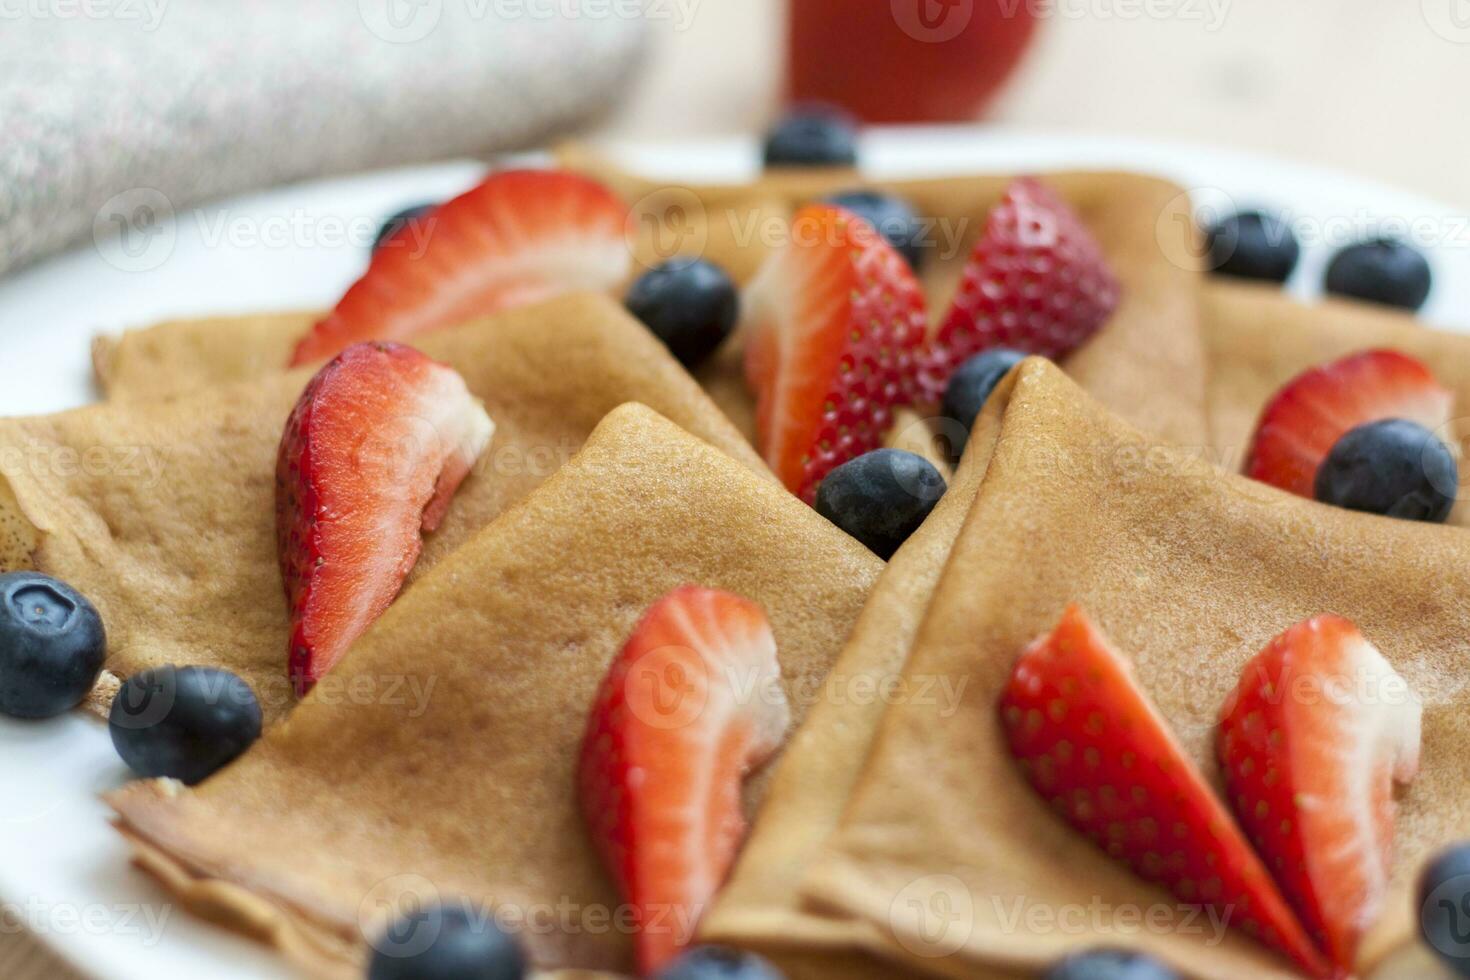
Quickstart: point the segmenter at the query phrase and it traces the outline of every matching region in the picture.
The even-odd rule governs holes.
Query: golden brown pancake
[[[1162,180],[1119,173],[1058,173],[1045,177],[1077,210],[1098,239],[1123,287],[1122,305],[1107,326],[1065,362],[1065,367],[1089,392],[1129,420],[1170,440],[1198,445],[1205,436],[1205,372],[1198,303],[1194,232],[1184,191]],[[785,235],[788,219],[797,206],[862,182],[854,173],[826,171],[772,176],[750,185],[678,186],[632,176],[585,152],[567,151],[565,162],[608,183],[632,205],[637,271],[662,258],[700,253],[728,269],[744,283]],[[294,343],[316,318],[308,313],[181,321],[97,341],[94,356],[101,384],[110,397],[147,397],[251,376],[287,362]],[[875,183],[909,199],[921,215],[932,216],[934,247],[922,278],[935,318],[944,314],[986,216],[1012,178],[997,175]],[[754,404],[743,379],[741,338],[737,335],[697,373],[701,382],[739,429],[754,438]]]
[[[276,555],[274,485],[276,450],[286,418],[311,372],[306,368],[169,399],[117,401],[53,416],[0,420],[0,568],[33,567],[68,581],[96,602],[109,632],[108,679],[97,700],[104,705],[116,678],[168,662],[228,668],[250,682],[274,719],[294,703],[286,677],[287,611]],[[629,400],[647,404],[772,480],[767,470],[709,399],[647,331],[605,296],[570,297],[423,338],[422,350],[458,369],[496,423],[496,436],[458,492],[443,525],[428,538],[411,583],[571,458],[607,411]]]
[[[1412,880],[1430,850],[1470,835],[1470,782],[1461,759],[1470,731],[1470,692],[1461,679],[1470,656],[1470,537],[1438,527],[1351,512],[1308,501],[1212,468],[1190,450],[1163,446],[1105,411],[1048,363],[1032,359],[1003,384],[981,418],[965,467],[983,469],[978,490],[903,667],[909,690],[945,678],[962,696],[900,699],[886,710],[838,828],[809,861],[799,891],[809,907],[858,922],[843,938],[915,971],[983,978],[1035,970],[1068,952],[1100,945],[1142,948],[1201,978],[1291,977],[1284,960],[1233,931],[1218,936],[1208,916],[1192,917],[1070,828],[1033,792],[1008,754],[996,715],[996,697],[1023,645],[1051,628],[1068,602],[1079,601],[1136,665],[1137,677],[1203,770],[1215,780],[1214,731],[1219,709],[1245,662],[1285,627],[1327,610],[1352,618],[1424,700],[1423,766],[1401,801],[1391,893],[1361,952],[1364,970],[1412,940]],[[758,823],[751,853],[785,825]],[[728,896],[712,924],[741,923]],[[769,936],[746,902],[745,928]],[[891,651],[858,660],[881,665],[898,657]],[[1138,927],[1136,917],[1158,915],[1158,928]],[[818,821],[802,820],[793,832],[809,833]],[[824,737],[804,730],[797,747]],[[824,736],[862,741],[858,732]]]
[[[868,697],[838,697],[815,707],[775,773],[762,820],[701,932],[708,939],[758,949],[777,960],[793,977],[818,976],[846,958],[850,973],[886,969],[859,950],[870,927],[858,920],[829,914],[801,898],[800,881],[811,857],[836,825],[865,759],[886,702],[870,692],[901,669],[960,526],[972,503],[992,447],[971,453],[933,515],[889,563],[829,681],[839,690],[868,692]],[[1291,300],[1277,289],[1213,281],[1205,287],[1207,337],[1211,346],[1211,388],[1216,460],[1238,467],[1243,450],[1227,451],[1247,443],[1261,408],[1282,383],[1309,366],[1358,350],[1382,346],[1404,350],[1425,359],[1464,404],[1470,404],[1470,338],[1429,330],[1410,317],[1362,304],[1333,301],[1311,307]],[[992,421],[976,432],[977,442],[1000,431]],[[1417,976],[1413,964],[1392,976]],[[916,442],[905,447],[928,452]]]
[[[1209,403],[1213,449],[1218,464],[1236,471],[1243,465],[1261,412],[1278,390],[1300,372],[1355,352],[1376,348],[1392,348],[1422,360],[1455,398],[1455,414],[1460,420],[1470,415],[1470,336],[1427,328],[1413,316],[1370,304],[1333,299],[1309,306],[1292,300],[1278,289],[1265,286],[1211,283],[1204,289],[1206,334],[1211,370]],[[1470,456],[1459,442],[1469,431],[1462,422],[1439,434],[1457,450],[1461,463],[1461,488],[1470,488]],[[1470,526],[1470,509],[1462,503],[1452,513],[1450,523]]]
[[[1064,367],[1096,398],[1145,429],[1177,442],[1195,443],[1204,431],[1204,356],[1200,336],[1195,232],[1185,191],[1160,179],[1121,173],[1051,173],[1043,177],[1074,207],[1097,239],[1123,286],[1122,302],[1114,317],[1095,337],[1067,359]],[[904,197],[931,226],[932,247],[921,276],[933,318],[943,317],[970,253],[1012,176],[986,175],[898,181],[870,180],[847,170],[786,171],[767,175],[752,184],[701,186],[646,179],[626,172],[580,147],[569,147],[560,154],[563,163],[604,181],[631,205],[640,236],[635,254],[641,266],[678,254],[701,254],[745,277],[753,273],[766,253],[783,240],[784,220],[799,207],[835,192],[868,186]],[[754,433],[753,403],[743,385],[740,339],[737,335],[698,375],[712,396],[744,432]]]
[[[363,949],[361,915],[374,932],[381,900],[410,887],[469,898],[531,916],[522,935],[540,966],[624,970],[630,965],[631,936],[616,924],[620,900],[594,852],[576,803],[574,769],[591,702],[607,667],[648,605],[687,582],[728,590],[760,602],[772,623],[788,698],[798,719],[838,652],[883,564],[783,489],[640,405],[611,412],[575,458],[532,494],[418,580],[351,651],[336,673],[354,679],[399,678],[400,697],[326,698],[319,688],[241,760],[193,791],[165,781],[135,783],[110,796],[125,833],[140,845],[143,861],[186,901],[277,945],[323,975],[353,976]],[[753,810],[766,784],[761,775],[747,782],[747,807]]]
[[[805,870],[835,828],[866,761],[873,736],[888,703],[904,694],[894,687],[959,531],[972,505],[988,462],[987,450],[969,451],[928,519],[889,561],[805,725],[796,733],[776,769],[759,820],[725,888],[701,928],[702,939],[757,950],[779,964],[791,978],[889,976],[893,968],[861,953],[859,939],[867,928],[859,921],[825,915],[802,900],[800,886]]]

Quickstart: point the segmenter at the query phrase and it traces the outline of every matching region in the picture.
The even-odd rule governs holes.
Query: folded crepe
[[[193,791],[164,780],[131,784],[108,798],[144,864],[191,906],[275,943],[321,976],[359,976],[364,939],[380,926],[382,908],[407,894],[465,897],[491,905],[510,921],[524,915],[523,937],[539,966],[626,970],[631,966],[631,939],[615,888],[603,871],[576,806],[574,769],[591,702],[608,666],[649,604],[676,586],[691,583],[729,590],[761,603],[772,622],[786,693],[798,718],[840,648],[883,564],[784,490],[640,405],[611,412],[576,457],[534,493],[421,578],[362,638],[336,670],[370,695],[346,700],[313,693],[243,759]],[[746,807],[753,812],[766,781],[761,773],[746,783]],[[398,697],[373,696],[388,678],[399,682]]]
[[[1194,233],[1187,196],[1177,187],[1153,178],[1117,173],[1057,173],[1045,177],[1081,215],[1098,240],[1123,286],[1123,302],[1109,324],[1063,365],[1094,397],[1145,429],[1173,441],[1199,445],[1206,432],[1204,351],[1199,320]],[[563,151],[563,163],[606,182],[631,205],[637,271],[671,256],[700,254],[727,268],[740,283],[752,277],[770,250],[782,242],[793,210],[821,196],[865,183],[857,174],[841,171],[777,174],[748,185],[686,186],[634,177],[585,151]],[[181,321],[99,340],[93,350],[99,379],[110,398],[149,396],[252,376],[287,363],[293,344],[316,318],[310,313]],[[933,224],[928,233],[934,241],[922,278],[935,317],[946,311],[974,243],[1011,178],[998,175],[874,183],[910,200]],[[748,437],[754,438],[754,402],[743,381],[743,341],[737,334],[697,374],[715,401]]]
[[[1377,348],[1392,348],[1422,360],[1455,398],[1455,414],[1461,420],[1470,415],[1470,336],[1430,329],[1411,315],[1372,304],[1333,300],[1305,306],[1270,286],[1211,283],[1204,289],[1206,335],[1210,366],[1209,404],[1212,450],[1219,465],[1238,471],[1244,462],[1260,414],[1276,391],[1301,371],[1356,352]],[[1470,456],[1458,445],[1462,488],[1470,488]],[[1461,503],[1451,512],[1450,523],[1470,527],[1470,508]],[[1464,424],[1452,424],[1441,436],[1453,444],[1470,433]]]
[[[699,931],[704,940],[755,950],[771,958],[794,980],[806,977],[891,977],[892,967],[861,951],[862,941],[870,930],[858,919],[826,915],[803,900],[799,889],[807,867],[836,826],[864,766],[875,731],[881,719],[952,548],[985,474],[989,450],[968,451],[934,511],[889,561],[804,724],[793,737],[773,775],[761,815],[730,877]],[[982,440],[993,427],[982,422],[973,438]]]
[[[1411,897],[1415,875],[1430,851],[1470,834],[1470,784],[1460,751],[1470,735],[1470,607],[1470,537],[1438,527],[1348,512],[1217,471],[1192,450],[1165,447],[1107,413],[1048,363],[1032,359],[1005,381],[982,415],[956,484],[979,488],[930,598],[943,542],[922,533],[911,552],[897,555],[833,674],[891,670],[912,633],[900,694],[884,712],[821,706],[773,776],[774,792],[727,890],[705,928],[708,936],[774,951],[797,977],[842,976],[865,953],[921,974],[979,977],[1027,976],[1068,952],[1100,946],[1142,948],[1199,978],[1293,977],[1284,959],[1205,915],[1192,917],[1171,896],[1134,876],[1059,819],[1028,785],[1008,753],[996,714],[997,696],[1023,646],[1051,628],[1068,602],[1079,601],[1135,663],[1137,677],[1207,776],[1219,784],[1213,739],[1218,712],[1246,662],[1282,629],[1320,612],[1336,612],[1355,621],[1425,701],[1422,770],[1401,799],[1390,895],[1360,954],[1365,972],[1417,933]],[[855,787],[839,820],[833,801]],[[762,866],[783,853],[791,868]]]
[[[285,670],[289,622],[276,555],[274,481],[277,448],[286,418],[311,372],[309,368],[159,401],[118,401],[52,416],[0,420],[0,569],[35,568],[70,582],[96,603],[109,630],[108,674],[95,702],[105,708],[118,678],[163,663],[202,664],[230,669],[250,683],[274,719],[295,703]],[[641,325],[605,296],[569,297],[423,338],[420,349],[456,368],[496,422],[495,438],[457,493],[442,526],[428,538],[410,584],[572,457],[607,411],[629,400],[647,404],[770,479],[769,472],[696,384]]]
[[[1043,176],[1079,214],[1096,237],[1122,285],[1122,304],[1108,324],[1063,365],[1088,392],[1134,423],[1169,440],[1193,443],[1204,430],[1205,375],[1198,306],[1198,253],[1187,193],[1166,181],[1131,173],[1048,173]],[[751,275],[769,250],[783,241],[784,225],[770,220],[832,193],[868,186],[908,199],[928,226],[925,233],[932,242],[920,277],[934,318],[944,315],[987,216],[1013,178],[1002,174],[894,181],[871,180],[853,171],[820,169],[773,172],[750,184],[690,185],[633,175],[580,146],[560,150],[561,163],[602,180],[632,206],[635,225],[642,231],[636,255],[642,265],[675,254],[701,254],[741,275]],[[742,347],[737,335],[698,374],[703,385],[743,431],[754,434],[753,402],[743,386]]]

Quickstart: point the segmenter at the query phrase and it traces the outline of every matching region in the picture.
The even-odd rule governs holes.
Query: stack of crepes
[[[1028,909],[1179,907],[1057,820],[1006,753],[994,705],[1019,651],[1079,601],[1135,662],[1138,680],[1210,780],[1219,780],[1212,739],[1216,711],[1250,657],[1285,626],[1325,611],[1353,619],[1424,700],[1423,767],[1400,810],[1390,899],[1362,946],[1360,968],[1371,972],[1412,942],[1411,882],[1429,851],[1470,833],[1470,787],[1456,751],[1470,731],[1463,666],[1470,655],[1470,535],[1326,507],[1233,475],[1266,399],[1298,371],[1352,350],[1390,346],[1425,358],[1460,399],[1470,398],[1470,342],[1354,303],[1302,307],[1263,287],[1222,285],[1200,274],[1186,194],[1158,179],[1101,173],[1046,175],[1095,235],[1122,287],[1122,304],[1101,331],[1058,366],[1029,359],[991,396],[940,506],[886,566],[782,488],[752,448],[754,405],[741,377],[738,334],[693,378],[609,295],[567,295],[426,335],[413,344],[457,370],[496,423],[495,436],[394,603],[335,669],[349,683],[295,698],[283,664],[289,626],[276,559],[272,496],[280,429],[313,369],[282,369],[318,313],[277,314],[170,323],[97,341],[95,359],[106,402],[62,415],[0,422],[0,447],[15,448],[0,486],[0,568],[34,567],[69,581],[94,599],[108,626],[111,650],[98,705],[122,677],[165,662],[223,666],[249,681],[266,707],[268,732],[246,756],[195,789],[168,781],[134,782],[108,798],[139,862],[199,913],[272,943],[315,976],[360,976],[370,937],[401,896],[459,895],[522,913],[524,943],[541,969],[632,972],[632,938],[597,914],[620,903],[581,822],[573,770],[595,689],[646,607],[688,582],[735,592],[762,605],[772,625],[795,727],[781,754],[743,788],[751,835],[698,936],[764,952],[794,977],[1030,975],[1065,953],[1103,945],[1143,949],[1200,977],[1293,976],[1288,962],[1236,932],[1185,928],[1117,929],[1086,915],[1078,928],[1036,924]],[[668,210],[682,214],[677,252],[699,251],[747,281],[768,248],[746,231],[859,179],[848,172],[779,176],[752,185],[689,188],[642,181],[574,151],[566,163],[598,176],[642,213],[639,263],[669,255]],[[936,310],[954,290],[967,251],[1010,178],[986,176],[884,184],[963,232],[922,282]],[[61,449],[136,457],[134,471],[25,465]],[[870,679],[914,696],[853,697]],[[943,909],[949,924],[936,938],[919,909]]]

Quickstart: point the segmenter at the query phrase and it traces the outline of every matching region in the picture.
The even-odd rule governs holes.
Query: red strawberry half
[[[1246,666],[1240,684],[1222,711],[1219,750],[1229,793],[1241,822],[1315,940],[1344,971],[1352,972],[1359,939],[1381,910],[1388,885],[1394,812],[1394,785],[1407,783],[1418,773],[1421,707],[1404,681],[1349,620],[1326,614],[1299,624],[1277,637]]]
[[[912,401],[916,354],[925,337],[926,317],[923,295],[906,261],[865,221],[839,208],[821,205],[804,208],[792,220],[791,241],[768,259],[743,298],[743,329],[747,331],[746,379],[757,400],[758,443],[766,460],[788,489],[810,503],[822,478],[837,465],[878,447],[892,420],[892,408]]]
[[[279,449],[276,480],[278,550],[291,615],[290,674],[301,695],[338,662],[351,644],[389,606],[421,553],[421,534],[438,527],[456,490],[492,437],[494,425],[455,371],[404,345],[374,342],[353,345],[325,366],[309,383],[288,420]]]
[[[1213,906],[1231,923],[1287,955],[1313,975],[1327,975],[1325,963],[1222,803],[1215,797],[1158,712],[1135,683],[1129,666],[1075,604],[1067,609],[1054,632],[1036,641],[1022,653],[999,704],[1004,733],[1029,782],[1066,820],[1117,859],[1125,861],[1142,877],[1166,886],[1182,901]]]
[[[312,363],[332,356],[352,343],[367,340],[404,340],[481,316],[576,290],[606,290],[626,278],[631,260],[624,233],[627,210],[611,192],[594,181],[566,171],[520,170],[495,173],[476,187],[436,208],[419,248],[378,248],[363,276],[353,284],[328,316],[316,324],[295,350],[292,365]]]
[[[1286,384],[1266,407],[1257,426],[1244,471],[1247,476],[1312,499],[1317,469],[1340,438],[1350,430],[1366,423],[1388,419],[1405,419],[1419,423],[1432,432],[1442,428],[1450,417],[1453,398],[1422,362],[1393,350],[1369,350],[1307,370]]]
[[[783,740],[791,716],[781,688],[774,638],[759,605],[726,592],[685,586],[660,599],[645,614],[600,687],[592,709],[580,759],[580,795],[587,826],[637,919],[637,960],[643,976],[656,971],[690,941],[701,913],[723,882],[746,832],[740,794],[745,775],[773,755]]]
[[[989,214],[984,232],[971,254],[952,305],[925,354],[922,380],[926,401],[939,402],[952,371],[971,356],[994,347],[1005,347],[1058,360],[1078,347],[1104,325],[1118,306],[1121,290],[1099,244],[1074,211],[1044,183],[1033,178],[1019,178],[1009,186],[1000,202]]]

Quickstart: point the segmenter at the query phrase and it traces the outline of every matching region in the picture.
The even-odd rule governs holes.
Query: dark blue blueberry
[[[1277,216],[1258,211],[1248,211],[1228,216],[1206,229],[1210,268],[1220,274],[1249,279],[1283,282],[1290,276],[1300,258],[1300,246],[1290,227]]]
[[[945,481],[934,465],[919,455],[907,451],[883,448],[864,454],[833,469],[821,482],[814,502],[817,512],[864,544],[886,561],[922,523],[946,490]]]
[[[372,942],[373,952],[368,975],[369,980],[522,980],[528,973],[526,958],[516,938],[503,930],[492,914],[464,903],[450,903],[419,910],[399,918]]]
[[[1458,491],[1457,464],[1447,447],[1431,432],[1415,422],[1396,418],[1363,424],[1349,431],[1334,446],[1317,471],[1314,492],[1318,501],[1355,510],[1419,521],[1442,522],[1448,517]]]
[[[755,954],[727,947],[709,945],[694,947],[655,974],[653,980],[784,980],[784,974],[767,960]]]
[[[64,713],[79,704],[93,688],[105,660],[106,636],[102,620],[89,601],[65,583],[35,572],[14,572],[0,576],[0,713],[20,718],[48,718]]]
[[[824,200],[828,203],[843,208],[865,219],[904,257],[912,268],[917,270],[921,267],[924,257],[926,229],[913,207],[902,198],[874,191],[854,190],[832,195]]]
[[[1423,305],[1431,290],[1432,278],[1429,263],[1423,255],[1407,244],[1389,239],[1380,239],[1346,247],[1337,253],[1329,265],[1326,280],[1327,292],[1416,311]]]
[[[437,209],[437,204],[426,203],[405,208],[395,213],[384,221],[372,245],[373,251],[377,251],[388,239],[402,230],[412,225],[411,231],[422,235],[427,225],[424,219]],[[415,243],[414,239],[410,238],[409,243]]]
[[[232,673],[214,668],[165,666],[137,673],[123,683],[111,706],[109,726],[113,744],[125,763],[141,777],[172,777],[193,786],[239,757],[261,734],[262,712],[254,693],[244,681]]]
[[[773,126],[767,136],[764,151],[764,162],[767,167],[852,167],[857,163],[857,130],[851,118],[837,110],[819,106],[794,109]]]
[[[1094,950],[1071,955],[1057,962],[1043,976],[1043,980],[1181,980],[1176,972],[1157,960],[1143,953],[1121,950]]]
[[[943,416],[960,424],[952,431],[942,433],[950,438],[952,456],[957,459],[962,455],[971,428],[992,392],[1009,371],[1028,356],[1022,352],[1006,348],[993,348],[969,358],[953,373],[947,385],[942,402]]]
[[[1418,894],[1421,936],[1429,947],[1443,963],[1462,977],[1470,977],[1470,844],[1461,843],[1442,851],[1426,865],[1420,876]]]
[[[694,368],[717,349],[733,330],[738,314],[738,293],[733,281],[721,268],[703,259],[676,258],[665,262],[645,273],[629,287],[625,300],[628,310],[646,325],[686,367]]]

